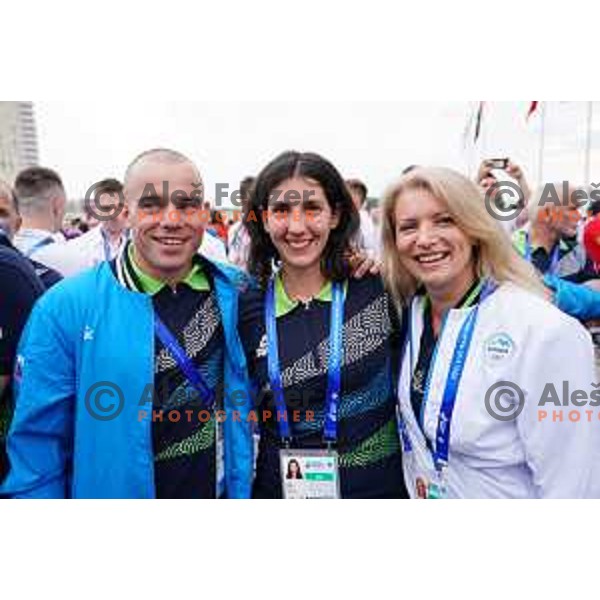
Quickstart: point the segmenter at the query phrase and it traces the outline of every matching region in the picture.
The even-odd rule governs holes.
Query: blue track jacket
[[[16,410],[8,441],[11,470],[1,492],[17,498],[145,499],[155,498],[151,418],[140,419],[144,394],[154,380],[154,310],[149,296],[127,290],[118,282],[107,262],[60,284],[44,296],[35,307],[21,341],[15,376]],[[221,313],[226,343],[224,380],[226,421],[224,426],[225,495],[230,498],[250,498],[253,466],[252,432],[248,417],[251,410],[246,363],[237,329],[238,295],[247,283],[244,275],[236,269],[203,259],[204,266],[212,276]],[[115,418],[105,421],[92,417],[88,393],[93,387],[108,383],[117,387],[97,402],[102,407],[120,406],[117,388],[122,393],[122,412]]]

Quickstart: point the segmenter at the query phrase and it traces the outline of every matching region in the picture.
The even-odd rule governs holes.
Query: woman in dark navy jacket
[[[259,176],[246,216],[252,240],[248,270],[258,281],[258,289],[243,295],[240,306],[241,335],[255,389],[260,427],[260,439],[254,495],[259,498],[282,498],[285,485],[285,466],[295,453],[323,452],[322,456],[334,456],[337,464],[338,493],[333,497],[352,498],[406,498],[397,425],[395,393],[400,337],[399,326],[394,307],[379,277],[350,278],[347,256],[352,252],[350,242],[358,227],[358,215],[341,176],[332,164],[318,155],[287,152],[272,161]],[[312,474],[304,469],[304,483],[328,478],[331,473]],[[284,463],[281,456],[287,451],[289,459]],[[314,487],[315,497],[321,497]]]

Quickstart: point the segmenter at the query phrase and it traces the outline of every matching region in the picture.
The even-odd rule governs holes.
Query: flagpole
[[[538,186],[541,188],[544,182],[543,180],[545,156],[546,136],[546,101],[540,103],[540,141],[538,163]]]
[[[477,104],[470,110],[466,128],[463,134],[463,146],[466,153],[467,167],[470,178],[475,178],[476,170],[479,166],[476,162],[477,145],[480,137],[481,129],[481,102],[477,102]]]
[[[472,109],[469,102],[466,128],[463,134],[463,149],[466,154],[467,170],[469,178],[474,178],[474,144],[471,139],[473,127],[475,120],[475,114],[474,109]]]
[[[475,134],[474,155],[476,164],[475,169],[477,169],[479,165],[486,157],[485,153],[487,145],[487,130],[483,132],[483,122],[484,112],[487,112],[487,108],[486,101],[479,101],[477,109],[476,119]],[[477,147],[479,144],[479,153]]]
[[[469,144],[468,151],[469,176],[470,179],[475,179],[477,174],[476,171],[476,149],[474,143],[470,142]]]
[[[585,166],[585,172],[584,185],[587,186],[591,183],[591,158],[592,150],[593,118],[594,110],[593,101],[589,101],[587,104],[587,139],[586,143]]]
[[[487,101],[482,105],[481,114],[481,122],[480,126],[481,130],[480,136],[481,142],[481,152],[479,160],[480,164],[484,160],[490,157],[489,151],[490,145],[490,128],[488,127],[483,128],[483,117],[489,113],[489,101]],[[487,122],[486,125],[490,125]]]

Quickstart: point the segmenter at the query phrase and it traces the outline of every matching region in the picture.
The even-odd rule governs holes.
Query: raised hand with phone
[[[478,184],[482,187],[485,192],[498,182],[514,180],[522,190],[525,205],[527,205],[531,197],[531,191],[524,173],[521,167],[515,163],[509,158],[491,158],[483,161],[478,171],[477,180]]]

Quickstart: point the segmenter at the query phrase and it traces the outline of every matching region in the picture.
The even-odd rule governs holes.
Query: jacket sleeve
[[[246,499],[251,497],[254,466],[254,450],[253,423],[249,416],[254,407],[251,392],[246,359],[238,329],[239,294],[246,291],[251,282],[240,270],[228,268],[231,278],[238,282],[235,286],[222,289],[229,301],[222,305],[222,314],[226,340],[224,408],[228,416],[224,424],[225,480],[226,495],[230,499]]]
[[[600,497],[600,429],[598,421],[598,411],[588,399],[581,407],[572,402],[572,394],[578,390],[589,395],[595,389],[594,356],[593,346],[589,334],[579,323],[561,314],[559,324],[549,325],[549,329],[539,333],[539,343],[524,348],[524,359],[522,364],[525,398],[524,410],[517,420],[519,434],[524,444],[527,462],[532,472],[534,483],[541,498],[575,499]],[[565,393],[571,398],[567,407],[564,402]]]
[[[73,426],[73,409],[75,393],[74,360],[74,345],[69,343],[57,314],[53,314],[47,296],[34,309],[19,346],[15,379],[15,412],[7,443],[7,452],[11,468],[1,492],[15,498],[31,498],[50,499],[67,497],[72,450]]]
[[[228,417],[225,423],[225,472],[225,480],[227,496],[230,499],[250,499],[252,492],[252,488],[254,461],[254,443],[252,425],[250,418],[250,412],[252,408],[252,398],[249,380],[245,367],[241,370],[229,371],[228,381],[230,385],[225,394],[225,409]]]
[[[554,303],[560,310],[573,317],[582,321],[596,319],[600,318],[600,293],[592,289],[580,284],[576,284],[554,276],[545,276],[544,282],[554,293]]]

